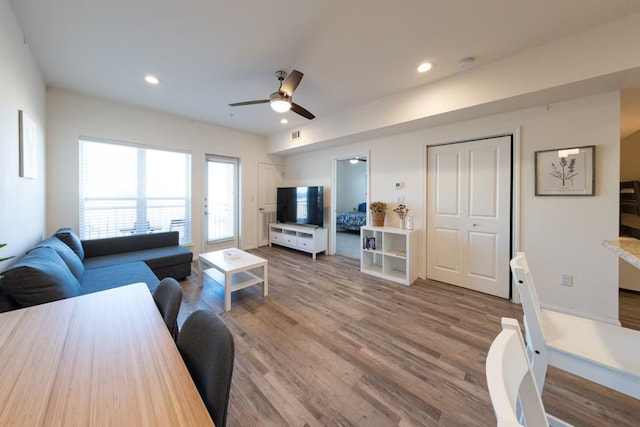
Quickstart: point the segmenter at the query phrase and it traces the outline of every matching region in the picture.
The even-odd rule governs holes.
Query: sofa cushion
[[[54,233],[54,237],[56,237],[69,246],[76,254],[81,261],[84,259],[84,250],[81,242],[79,238],[71,228],[61,228]]]
[[[192,254],[190,250],[181,246],[174,246],[170,247],[161,247],[153,249],[140,250],[132,252],[126,252],[96,257],[85,257],[84,263],[85,270],[131,262],[140,261],[146,262],[152,270],[159,266],[165,266],[183,263],[190,263],[192,260]]]
[[[52,247],[39,247],[32,250],[3,274],[4,278],[0,281],[0,285],[10,298],[22,307],[30,306],[76,296],[80,294],[80,285],[65,263]]]
[[[145,263],[140,261],[91,269],[86,270],[81,282],[81,288],[80,293],[83,295],[130,284],[140,282],[146,283],[152,293],[160,281]]]
[[[0,285],[0,313],[10,311],[15,309],[20,308],[6,293],[2,288]]]
[[[116,237],[85,240],[81,242],[84,249],[85,258],[95,257],[139,251],[164,247],[174,247],[179,245],[179,233],[175,231],[163,232],[143,234],[135,234]]]
[[[66,244],[56,237],[51,237],[40,242],[36,247],[52,247],[62,259],[75,277],[79,280],[81,279],[84,272],[84,267],[81,261],[73,250]]]

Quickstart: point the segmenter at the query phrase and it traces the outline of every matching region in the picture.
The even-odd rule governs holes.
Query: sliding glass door
[[[206,159],[206,185],[205,208],[205,249],[209,251],[232,247],[238,247],[239,213],[239,190],[239,163],[237,158],[208,155]]]

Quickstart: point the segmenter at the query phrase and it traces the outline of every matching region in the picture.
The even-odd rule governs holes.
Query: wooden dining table
[[[17,310],[0,314],[0,426],[210,426],[214,425],[173,340],[146,285],[139,283],[100,292]]]

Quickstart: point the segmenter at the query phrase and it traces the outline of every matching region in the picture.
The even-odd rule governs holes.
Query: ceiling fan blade
[[[242,106],[249,105],[266,103],[271,102],[268,100],[256,100],[252,101],[249,101],[233,103],[229,104],[229,106]]]
[[[296,113],[310,120],[314,119],[315,117],[312,113],[307,110],[299,105],[295,103],[291,103],[291,110]]]
[[[291,97],[293,93],[299,84],[304,74],[297,70],[292,70],[284,81],[281,86],[280,91],[285,93]]]

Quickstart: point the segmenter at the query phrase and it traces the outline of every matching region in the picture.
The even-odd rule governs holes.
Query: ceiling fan
[[[266,103],[270,103],[273,110],[280,112],[285,112],[290,110],[310,120],[316,117],[304,108],[292,101],[292,96],[304,74],[297,70],[293,70],[288,74],[284,71],[278,70],[275,74],[280,83],[278,90],[270,95],[269,99],[257,100],[233,103],[228,105],[232,107]]]

